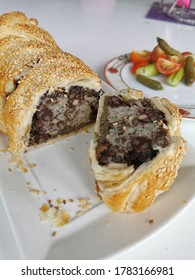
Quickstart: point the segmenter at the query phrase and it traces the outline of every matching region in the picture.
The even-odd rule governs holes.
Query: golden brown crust
[[[10,44],[10,47],[6,53],[2,58],[0,64],[0,131],[6,133],[6,128],[3,122],[2,115],[3,109],[6,102],[7,95],[10,95],[15,89],[18,80],[19,80],[29,73],[30,70],[40,64],[57,57],[66,56],[67,60],[76,59],[72,55],[68,54],[64,54],[57,49],[49,46],[46,46],[42,43],[38,41],[32,40],[27,41],[23,40],[17,40],[18,46],[14,44]]]
[[[105,166],[100,166],[96,158],[95,150],[96,148],[96,141],[95,137],[92,139],[89,152],[92,169],[95,177],[97,186],[96,188],[99,196],[101,196],[104,201],[113,212],[138,212],[142,211],[150,205],[159,194],[169,189],[176,178],[180,164],[185,155],[186,147],[186,141],[181,136],[180,132],[181,116],[177,107],[166,99],[159,99],[157,96],[151,99],[154,107],[164,112],[167,121],[169,144],[166,148],[162,148],[158,155],[153,159],[148,162],[144,163],[135,170],[133,166],[128,166],[124,164],[119,164],[111,163]],[[100,106],[94,131],[94,135],[99,132],[99,120],[102,112],[103,100],[106,95],[104,95],[100,101]],[[126,98],[127,92],[125,93],[120,93]],[[139,93],[139,98],[142,98]],[[132,99],[131,95],[128,96]]]
[[[38,26],[38,21],[34,19],[28,19],[23,13],[19,12],[10,12],[12,13],[7,13],[1,16],[0,19],[0,39],[10,36],[18,36],[27,39],[34,39],[39,41],[45,44],[56,44],[55,41],[51,35],[46,31],[42,28]]]
[[[60,60],[57,56],[57,58],[36,67],[32,70],[29,73],[21,82],[13,94],[8,97],[3,112],[3,116],[6,126],[10,144],[10,150],[16,157],[24,152],[28,144],[29,135],[31,126],[32,118],[41,97],[45,92],[49,91],[51,95],[56,89],[62,87],[68,90],[70,86],[77,85],[87,87],[99,91],[101,88],[101,84],[99,78],[95,75],[91,69],[78,59],[72,60],[68,53],[63,55]],[[69,59],[66,58],[67,55]]]
[[[35,19],[28,19],[25,15],[25,14],[19,11],[14,11],[12,12],[6,13],[0,16],[0,26],[3,25],[12,25],[18,23],[28,23],[30,22],[31,24],[38,25],[38,21]]]
[[[2,114],[6,99],[7,94],[12,93],[15,87],[15,81],[19,75],[19,77],[25,75],[31,68],[35,66],[37,61],[41,64],[41,59],[44,61],[52,56],[56,56],[56,53],[61,53],[61,51],[50,34],[38,26],[38,21],[34,19],[30,19],[26,17],[24,13],[18,12],[11,12],[0,16],[0,131],[6,134],[6,127],[3,121]]]
[[[32,117],[36,110],[36,107],[42,95],[48,91],[52,94],[55,89],[62,87],[67,90],[72,86],[81,86],[98,91],[102,88],[100,80],[95,73],[78,58],[68,53],[62,52],[55,42],[53,38],[49,33],[38,26],[38,20],[27,18],[22,12],[12,12],[0,16],[0,131],[8,135],[10,145],[9,150],[13,153],[13,157],[20,161],[20,156],[25,150],[28,144],[28,140],[31,127]]]

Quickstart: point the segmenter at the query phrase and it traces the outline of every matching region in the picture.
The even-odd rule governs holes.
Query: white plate
[[[153,79],[160,81],[163,87],[163,90],[154,90],[147,87],[141,84],[136,80],[134,75],[130,71],[132,64],[129,58],[129,54],[125,54],[112,59],[105,66],[104,71],[104,75],[107,82],[110,85],[115,89],[120,91],[125,88],[129,87],[141,90],[143,91],[144,95],[150,98],[154,96],[164,97],[168,99],[173,103],[180,107],[183,117],[188,118],[195,118],[195,83],[191,86],[187,86],[183,83],[181,83],[175,87],[168,86],[166,83],[165,77],[162,75],[155,76]]]
[[[36,166],[26,173],[17,170],[14,166],[9,164],[9,154],[0,152],[0,194],[20,253],[20,257],[24,259],[104,259],[112,257],[123,250],[129,248],[129,249],[157,233],[166,225],[167,226],[186,209],[195,196],[195,190],[194,185],[195,177],[194,166],[195,150],[189,143],[187,155],[181,167],[177,178],[169,192],[165,193],[158,197],[151,207],[142,213],[136,214],[117,214],[113,213],[101,202],[97,198],[95,192],[95,182],[89,165],[88,150],[91,133],[80,133],[80,134],[54,144],[34,149],[26,154],[25,158],[28,163],[35,163]],[[49,199],[55,207],[57,198],[66,199],[66,204],[63,204],[63,208],[69,210],[73,220],[68,224],[58,228],[54,228],[48,220],[40,221],[40,208],[44,202],[47,204]],[[191,143],[195,143],[195,132],[189,132],[193,121],[183,120],[182,129],[185,138],[190,139]],[[80,216],[75,213],[80,210],[78,203],[79,198],[88,198],[91,205],[90,209]],[[0,148],[4,148],[7,143],[6,138],[1,135],[0,140]],[[42,191],[41,195],[37,195],[30,192],[30,189],[37,189]],[[103,83],[105,91],[113,91],[110,87]],[[71,203],[69,199],[75,200]]]

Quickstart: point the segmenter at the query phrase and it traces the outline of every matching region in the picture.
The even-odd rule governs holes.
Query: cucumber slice
[[[149,77],[155,76],[155,75],[159,74],[159,72],[156,67],[155,63],[154,63],[138,68],[136,72],[136,75],[139,74]]]
[[[177,86],[182,79],[184,75],[184,69],[183,67],[178,70],[180,71],[177,71],[177,72],[170,75],[169,76],[166,81],[168,85],[172,86],[173,87]]]

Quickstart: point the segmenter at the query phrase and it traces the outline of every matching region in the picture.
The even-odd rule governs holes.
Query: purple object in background
[[[149,11],[146,16],[146,18],[151,19],[159,20],[163,21],[167,21],[169,22],[182,24],[191,25],[192,27],[192,24],[186,22],[182,22],[170,17],[166,14],[164,13],[160,7],[160,4],[158,2],[154,2],[151,7]],[[195,12],[195,9],[189,9],[192,10]]]

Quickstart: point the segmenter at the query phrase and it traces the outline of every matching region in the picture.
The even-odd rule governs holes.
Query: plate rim
[[[114,74],[116,74],[118,78],[119,78],[126,88],[128,88],[128,86],[123,80],[121,74],[122,69],[129,63],[131,63],[131,61],[128,53],[127,53],[115,57],[111,59],[104,65],[103,72],[104,77],[107,84],[117,91],[121,91],[119,89],[118,90],[114,84],[112,84],[112,83],[108,77],[107,74],[108,70],[110,72],[108,69],[113,67],[109,67],[110,64],[115,60],[120,61],[121,61],[121,65],[120,66]],[[179,109],[182,116],[182,118],[186,119],[195,120],[195,107],[191,108],[186,106],[180,106],[176,105]],[[122,60],[120,60],[120,56],[121,58],[123,57],[125,58],[123,63],[122,64]],[[190,110],[194,110],[194,114],[191,113]]]

